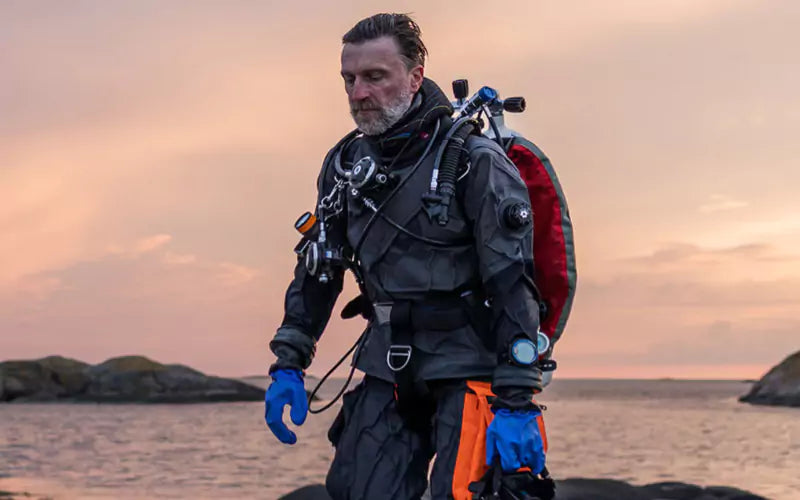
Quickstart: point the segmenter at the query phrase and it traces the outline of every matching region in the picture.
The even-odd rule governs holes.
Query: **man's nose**
[[[351,91],[351,99],[355,101],[360,101],[366,99],[369,95],[369,87],[362,79],[356,78]]]

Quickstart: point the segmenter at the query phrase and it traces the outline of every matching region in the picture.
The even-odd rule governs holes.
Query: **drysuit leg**
[[[430,484],[432,500],[471,500],[474,494],[468,490],[470,483],[479,481],[487,471],[486,460],[486,432],[494,416],[491,410],[491,403],[494,397],[489,381],[466,381],[449,382],[437,389],[437,407],[433,440],[436,452],[436,459],[432,470]],[[547,446],[543,420],[539,418],[539,428]]]
[[[488,391],[489,384],[463,381],[455,381],[437,388],[437,407],[433,439],[436,452],[436,457],[432,470],[430,484],[431,496],[433,500],[472,500],[472,495],[467,488],[470,482],[479,480],[485,470],[485,430],[492,416],[487,399],[478,395],[472,387],[479,383]]]
[[[336,448],[335,455],[326,480],[326,488],[333,500],[410,500],[419,499],[426,490],[428,467],[433,454],[430,437],[410,430],[396,410],[393,384],[368,376],[356,388],[344,395],[342,409],[331,427],[329,438]]]

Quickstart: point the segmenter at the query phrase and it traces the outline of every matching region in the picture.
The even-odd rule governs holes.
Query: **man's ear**
[[[410,70],[411,84],[411,88],[412,92],[416,93],[420,88],[422,84],[424,77],[424,67],[420,65]]]

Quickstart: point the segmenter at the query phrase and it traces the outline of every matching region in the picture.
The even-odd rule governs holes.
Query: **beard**
[[[412,93],[407,89],[398,94],[396,98],[385,107],[381,107],[369,101],[362,101],[351,104],[351,114],[358,128],[365,134],[370,136],[374,136],[382,134],[399,121],[409,108],[412,101]],[[360,112],[369,110],[369,113],[365,114]]]

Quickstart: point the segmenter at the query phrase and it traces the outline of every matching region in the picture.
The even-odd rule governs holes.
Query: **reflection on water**
[[[0,405],[0,490],[26,490],[49,495],[56,499],[83,498],[254,498],[273,499],[302,484],[322,482],[333,452],[325,436],[337,406],[322,415],[312,415],[298,431],[298,443],[292,447],[280,444],[266,431],[261,403],[209,404],[205,405]],[[556,477],[607,477],[639,483],[673,480],[740,487],[775,499],[800,499],[800,409],[754,407],[737,403],[735,398],[746,391],[747,384],[736,382],[624,381],[556,381],[539,400],[549,408],[545,413],[550,443],[549,465]]]

